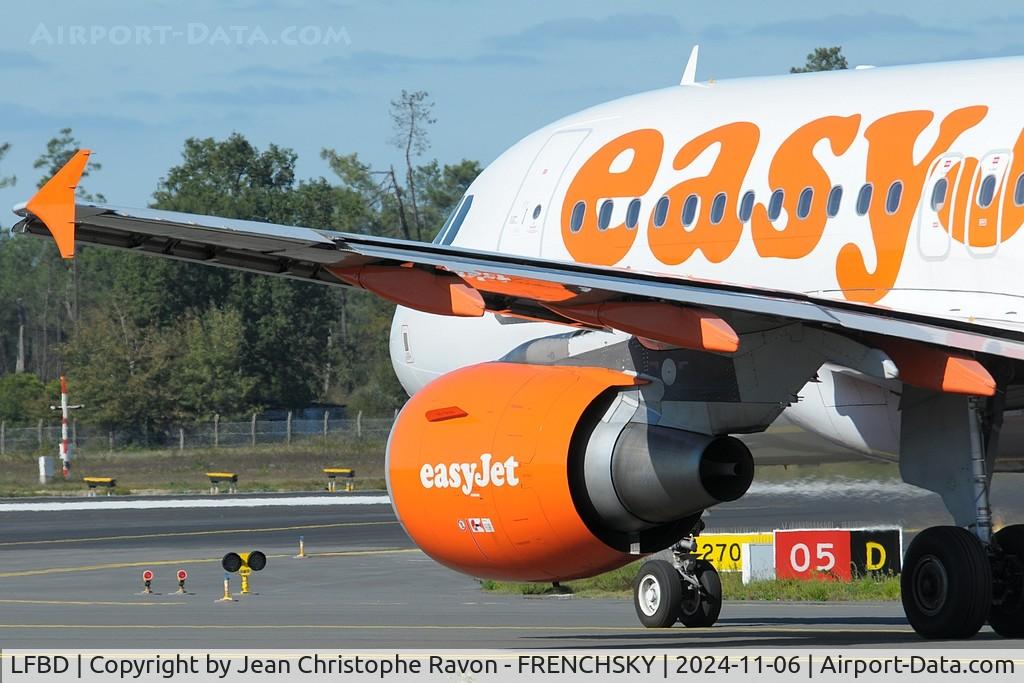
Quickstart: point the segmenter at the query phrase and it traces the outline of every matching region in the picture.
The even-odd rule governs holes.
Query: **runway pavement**
[[[126,499],[97,499],[82,509],[68,510],[55,501],[38,510],[38,501],[0,501],[0,647],[185,647],[304,648],[482,647],[507,648],[749,646],[925,646],[908,628],[898,604],[825,604],[728,603],[718,626],[709,630],[651,631],[639,628],[630,601],[557,597],[531,598],[483,593],[473,579],[442,568],[413,547],[380,494],[317,496],[194,497],[183,500],[153,499],[148,508],[109,509],[107,504],[126,504]],[[833,487],[818,483],[803,488],[765,484],[738,502],[714,509],[708,518],[711,530],[825,525],[835,523],[902,523],[912,530],[947,520],[936,497],[904,490],[894,483]],[[268,570],[252,575],[255,594],[230,603],[215,603],[222,591],[221,556],[227,551],[263,550],[269,557]],[[1015,495],[1021,480],[1005,475],[996,484],[995,500],[1012,522],[1024,516]],[[1008,645],[987,629],[969,645],[978,647]],[[189,571],[188,595],[174,595],[176,569]],[[142,570],[155,571],[154,595],[140,595]],[[299,535],[305,536],[309,559],[295,559]],[[259,507],[218,507],[251,498]]]

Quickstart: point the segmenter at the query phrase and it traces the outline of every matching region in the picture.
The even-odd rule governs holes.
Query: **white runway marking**
[[[390,504],[389,496],[318,496],[257,498],[232,496],[218,499],[196,499],[178,498],[138,500],[113,498],[105,499],[33,502],[20,502],[0,503],[0,512],[30,512],[90,510],[109,510],[114,509],[125,510],[195,508],[245,508],[268,507],[311,507],[345,505],[367,505]]]
[[[834,478],[822,480],[801,480],[766,482],[755,481],[748,490],[748,494],[784,497],[791,496],[818,498],[826,498],[834,496],[847,496],[868,497],[877,495],[884,496],[918,497],[934,495],[929,491],[909,485],[897,480],[859,480],[844,478]]]

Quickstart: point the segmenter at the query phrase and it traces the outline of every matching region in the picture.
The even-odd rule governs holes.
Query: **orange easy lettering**
[[[781,144],[772,161],[769,170],[769,187],[773,190],[781,189],[785,192],[783,206],[786,212],[786,225],[780,229],[775,228],[763,203],[756,204],[751,219],[752,234],[757,252],[763,257],[798,259],[810,254],[818,244],[824,232],[827,220],[826,203],[831,186],[829,175],[814,156],[814,148],[821,140],[828,140],[833,154],[839,156],[845,153],[853,142],[860,127],[861,115],[846,117],[831,116],[812,121],[799,128]],[[808,187],[814,192],[810,211],[803,219],[798,216],[797,208],[801,195]]]
[[[848,300],[873,303],[884,297],[894,284],[899,274],[911,225],[920,199],[927,171],[936,157],[946,151],[964,131],[978,124],[987,115],[988,107],[980,105],[954,110],[943,120],[935,143],[918,163],[914,163],[914,147],[916,141],[934,118],[933,111],[901,112],[881,118],[867,128],[864,135],[869,145],[866,174],[867,181],[874,185],[875,195],[868,213],[876,257],[875,272],[869,271],[860,247],[852,243],[845,244],[838,254],[836,269],[838,283]],[[886,195],[895,180],[903,183],[902,199],[897,210],[890,214],[886,209]]]
[[[653,129],[641,129],[623,135],[607,143],[585,162],[573,179],[567,191],[561,213],[561,230],[564,244],[575,261],[599,265],[613,265],[624,257],[635,241],[637,230],[626,228],[622,222],[599,231],[597,219],[599,202],[604,199],[639,198],[649,190],[656,176],[663,155],[664,139],[660,132]],[[574,207],[581,202],[585,205],[581,229],[574,232],[571,228],[571,220]],[[613,171],[612,165],[622,154],[632,154],[628,167]]]
[[[712,263],[722,262],[733,253],[741,236],[743,225],[737,216],[736,204],[739,200],[742,184],[747,173],[760,137],[759,127],[749,122],[737,122],[713,129],[691,140],[678,151],[672,166],[677,170],[685,169],[714,144],[718,146],[716,159],[708,175],[685,180],[669,189],[665,194],[669,199],[669,216],[662,228],[655,225],[653,212],[648,227],[648,239],[653,256],[666,265],[676,265],[685,261],[699,248]],[[696,195],[703,204],[697,214],[694,224],[686,228],[682,225],[681,214],[684,203],[692,195]],[[715,197],[724,192],[725,200],[724,213],[717,224],[711,222],[711,210]]]

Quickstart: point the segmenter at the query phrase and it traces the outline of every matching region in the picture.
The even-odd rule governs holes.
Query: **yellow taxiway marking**
[[[85,601],[63,600],[17,599],[0,599],[0,604],[27,604],[48,605],[71,606],[141,606],[164,605],[184,605],[187,603],[181,602],[137,602],[115,601]]]
[[[127,535],[67,538],[31,541],[0,542],[0,547],[88,542],[135,540],[156,538],[199,536],[238,533],[256,533],[275,532],[365,526],[392,525],[398,524],[397,520],[392,521],[377,521],[319,524],[278,527],[212,530],[184,532],[173,532]]]
[[[187,564],[216,563],[222,562],[222,558],[198,558],[102,564],[73,567],[55,567],[14,571],[0,573],[0,578],[9,578],[44,575],[131,568],[168,565]],[[417,549],[385,548],[382,549],[342,551],[323,553],[312,553],[307,555],[308,558],[357,556],[421,552]],[[294,556],[287,553],[266,556],[271,559],[290,558]]]
[[[13,629],[17,628],[32,629],[71,628],[115,630],[120,629],[147,629],[220,630],[271,630],[284,629],[291,630],[314,629],[351,630],[436,630],[440,631],[461,630],[488,631],[528,631],[533,632],[556,631],[560,632],[577,631],[625,632],[650,633],[649,629],[641,626],[631,627],[597,626],[580,625],[576,626],[524,625],[388,625],[374,624],[368,625],[346,624],[145,624],[0,624],[0,628]],[[855,634],[913,634],[912,629],[872,628],[841,629],[824,631],[819,627],[718,627],[701,631],[702,635],[723,636],[741,633],[785,633],[802,634],[807,633],[832,635]],[[674,633],[679,635],[686,632],[678,628]],[[665,635],[673,635],[672,631],[666,630]]]

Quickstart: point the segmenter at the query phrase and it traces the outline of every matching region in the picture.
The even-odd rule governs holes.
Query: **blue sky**
[[[13,143],[0,175],[17,174],[18,186],[0,191],[0,225],[11,225],[6,208],[30,195],[39,174],[31,166],[49,138],[68,125],[104,166],[86,184],[117,204],[145,206],[162,174],[179,160],[183,141],[190,136],[223,137],[237,130],[261,147],[273,142],[297,150],[302,177],[329,174],[318,153],[325,146],[356,153],[377,167],[398,161],[398,152],[389,146],[388,104],[403,88],[428,90],[436,104],[430,155],[448,162],[473,157],[486,163],[525,134],[567,113],[619,96],[677,83],[692,44],[701,43],[700,79],[785,73],[815,46],[841,44],[850,62],[879,65],[1024,54],[1024,8],[1010,0],[978,4],[863,0],[855,3],[757,2],[496,2],[481,0],[231,0],[59,1],[52,3],[6,3],[0,27],[0,140]]]

